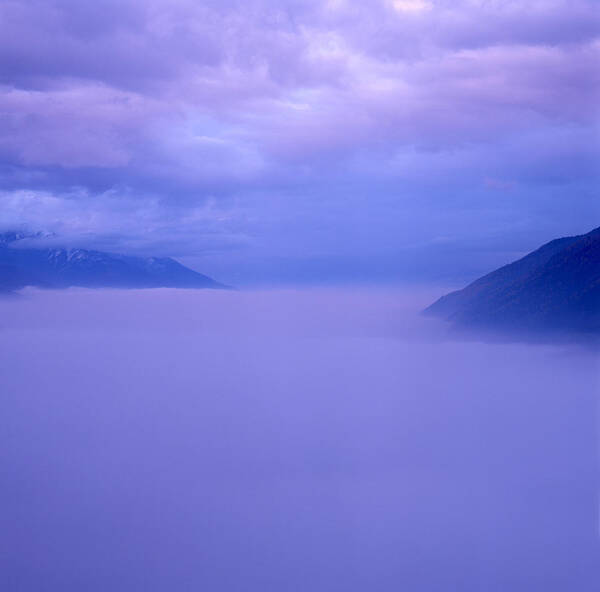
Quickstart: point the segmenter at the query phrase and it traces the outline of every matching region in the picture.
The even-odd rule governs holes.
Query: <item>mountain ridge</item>
[[[600,332],[600,226],[585,234],[554,239],[520,259],[482,276],[462,289],[444,295],[425,310],[425,314],[441,317],[459,326],[526,329],[574,330],[588,332]]]
[[[14,291],[27,286],[46,288],[88,287],[95,288],[109,287],[120,288],[146,288],[163,287],[227,289],[227,286],[193,270],[168,257],[141,257],[80,248],[39,248],[18,245],[21,240],[40,238],[42,234],[28,234],[20,232],[10,231],[0,234],[0,291]]]

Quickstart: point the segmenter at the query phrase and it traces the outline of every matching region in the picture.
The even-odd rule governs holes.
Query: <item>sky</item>
[[[456,281],[471,278],[511,260],[557,236],[582,233],[600,224],[597,117],[600,37],[600,7],[597,1],[395,0],[281,0],[117,0],[3,0],[0,7],[0,228],[22,227],[55,234],[52,242],[112,251],[171,256],[228,284],[277,283]]]

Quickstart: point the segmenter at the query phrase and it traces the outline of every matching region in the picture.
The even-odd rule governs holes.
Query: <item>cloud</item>
[[[251,253],[285,252],[300,258],[304,250],[327,256],[369,248],[372,257],[393,253],[419,233],[432,239],[449,227],[453,236],[466,240],[475,224],[495,233],[490,212],[502,211],[501,220],[529,219],[531,226],[559,231],[561,219],[578,226],[569,204],[576,186],[582,226],[597,212],[592,198],[598,170],[593,164],[597,146],[592,129],[597,116],[600,15],[594,2],[581,0],[540,2],[418,1],[320,2],[316,0],[267,1],[101,0],[92,4],[73,0],[11,1],[0,5],[0,85],[0,225],[21,220],[49,227],[64,216],[63,232],[98,241],[144,245],[191,256],[210,245],[229,253],[232,242]],[[548,189],[566,215],[557,217],[540,206]],[[38,215],[21,206],[36,195]],[[490,191],[491,187],[515,187],[509,191]]]
[[[400,12],[420,12],[424,11],[431,10],[432,4],[424,0],[392,0],[391,4],[394,8],[396,10]]]

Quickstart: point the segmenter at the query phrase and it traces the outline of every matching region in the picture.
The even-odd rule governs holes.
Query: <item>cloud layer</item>
[[[438,255],[450,244],[460,254],[453,258],[454,272],[467,271],[473,254],[491,251],[500,262],[507,248],[526,249],[555,234],[584,231],[598,221],[597,119],[600,10],[596,1],[507,2],[466,0],[457,2],[414,0],[245,2],[137,1],[9,0],[0,6],[0,223],[4,226],[24,223],[63,233],[72,240],[112,248],[157,249],[241,278],[281,278],[281,269],[307,269],[306,275],[359,275],[379,265],[382,276],[399,277],[416,250],[433,275]]]

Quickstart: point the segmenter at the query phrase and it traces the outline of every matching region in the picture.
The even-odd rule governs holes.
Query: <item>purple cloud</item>
[[[5,2],[0,8],[0,149],[1,225],[24,223],[56,229],[75,240],[117,247],[131,245],[204,260],[210,251],[213,265],[231,266],[285,252],[291,258],[337,258],[365,253],[384,262],[420,240],[435,246],[441,235],[466,244],[475,236],[499,232],[507,239],[529,230],[533,244],[553,234],[584,230],[598,213],[595,121],[597,114],[600,16],[594,1],[517,3],[464,1],[386,0],[353,3],[342,0],[273,2],[103,1],[91,4],[65,0]]]

